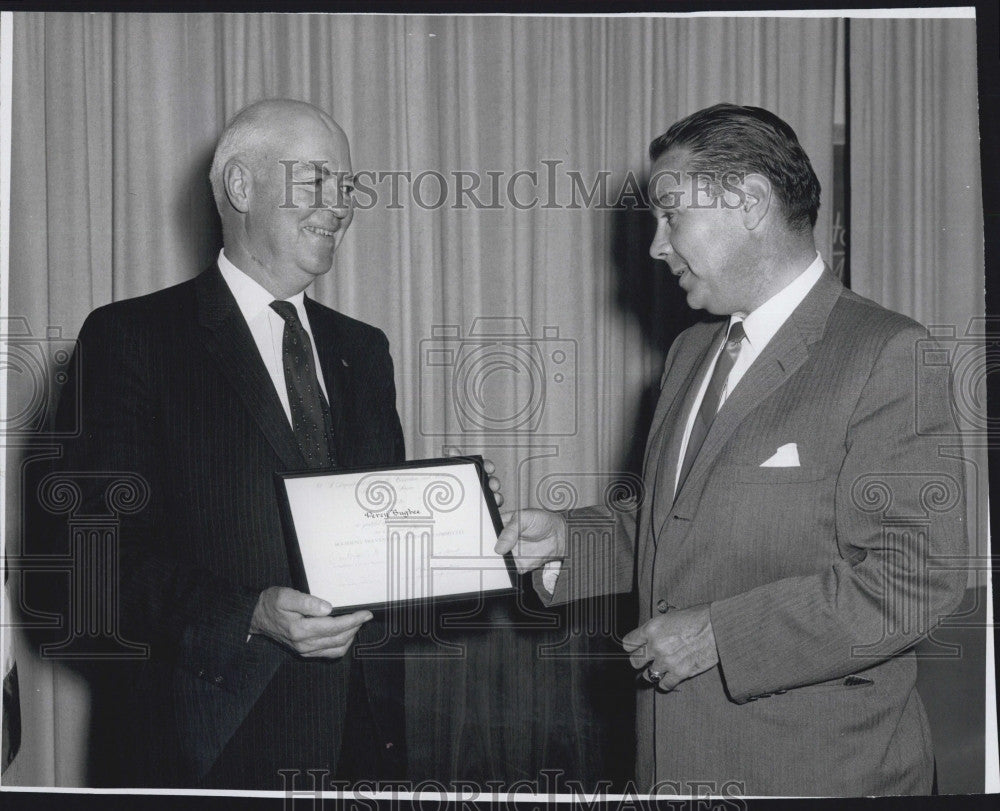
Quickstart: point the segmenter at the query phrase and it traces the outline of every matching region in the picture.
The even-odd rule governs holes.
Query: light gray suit
[[[593,516],[594,508],[571,512],[569,550],[550,602],[557,603],[610,591],[638,590],[639,623],[670,609],[709,603],[720,664],[686,681],[672,694],[640,687],[637,705],[637,788],[689,792],[695,781],[712,781],[719,793],[830,795],[929,793],[932,776],[932,753],[927,720],[915,687],[916,663],[911,646],[961,599],[966,581],[965,487],[961,462],[939,452],[940,434],[953,426],[946,369],[916,394],[916,351],[927,332],[915,322],[848,291],[827,271],[780,329],[724,403],[676,500],[672,489],[683,429],[707,362],[724,338],[725,324],[699,324],[679,335],[668,355],[644,463],[645,500],[636,512],[619,514],[614,535],[604,544],[572,531],[573,519]],[[760,467],[780,446],[795,442],[800,462],[798,467]],[[917,408],[924,433],[916,432]]]

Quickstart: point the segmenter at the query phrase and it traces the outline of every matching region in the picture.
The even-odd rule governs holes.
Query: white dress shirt
[[[817,282],[823,272],[824,264],[819,253],[808,267],[784,288],[749,314],[735,313],[731,315],[727,331],[735,322],[742,321],[745,333],[738,356],[728,376],[719,404],[720,408],[754,361],[763,351],[776,333]],[[700,407],[719,356],[721,349],[705,373],[686,423],[675,474],[674,490],[676,495],[682,465],[695,418]]]
[[[233,295],[246,322],[291,426],[292,418],[284,373],[282,348],[285,320],[269,306],[276,299],[264,287],[238,268],[220,250],[218,263],[222,276]],[[304,291],[286,300],[294,305],[304,329],[309,336],[318,380],[324,396],[329,401],[315,342],[304,304]]]
[[[818,252],[816,258],[804,271],[785,287],[749,314],[735,313],[731,315],[728,330],[735,321],[743,321],[745,335],[738,358],[728,376],[720,402],[720,407],[776,333],[806,296],[819,279],[824,269],[824,263]],[[686,423],[676,469],[674,488],[676,494],[682,464],[695,417],[699,409],[716,363],[722,348],[705,373]],[[554,592],[555,585],[561,566],[561,561],[551,561],[543,567],[542,584],[550,593]]]

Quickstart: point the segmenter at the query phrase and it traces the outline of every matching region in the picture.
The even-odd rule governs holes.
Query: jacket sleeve
[[[785,578],[711,604],[711,618],[722,672],[731,697],[740,703],[756,696],[845,676],[885,660],[913,645],[956,607],[963,595],[968,574],[961,564],[967,553],[964,473],[960,461],[941,452],[942,435],[955,433],[946,379],[936,390],[917,390],[914,349],[926,333],[915,325],[896,332],[885,341],[861,392],[845,435],[845,455],[837,478],[835,526],[840,559],[833,566],[812,575]],[[917,431],[918,408],[922,430]]]
[[[169,395],[156,387],[157,356],[166,350],[153,344],[164,339],[132,317],[123,317],[111,307],[93,312],[81,329],[70,374],[62,392],[56,418],[56,431],[68,432],[78,424],[76,435],[62,441],[63,455],[52,478],[79,494],[73,515],[119,516],[111,556],[101,573],[111,584],[110,594],[79,596],[108,602],[98,608],[113,618],[119,636],[128,642],[149,645],[157,657],[167,656],[202,679],[237,693],[247,647],[247,635],[258,594],[170,554],[161,541],[161,532],[171,519],[164,509],[163,492],[171,485],[163,469],[160,450],[170,437],[161,436],[158,424],[158,400]],[[66,523],[56,520],[54,544],[66,543]],[[95,583],[93,571],[77,578],[80,583]],[[66,605],[70,614],[79,607],[77,600]],[[95,559],[86,566],[105,566]]]
[[[591,506],[564,512],[568,527],[566,558],[561,562],[552,593],[544,586],[544,569],[536,569],[532,575],[533,585],[544,605],[556,605],[580,599],[630,592],[635,586],[638,523],[642,500],[652,494],[640,492],[636,503],[626,510],[625,504]],[[686,340],[686,332],[678,336],[668,351],[659,385],[662,390],[680,348]],[[649,439],[645,455],[649,454]],[[644,469],[648,460],[644,460]]]
[[[602,506],[590,506],[564,512],[567,523],[567,556],[563,559],[555,583],[554,590],[551,594],[543,583],[543,569],[536,569],[532,574],[533,585],[544,605],[558,605],[577,600],[630,592],[634,586],[635,548],[637,509],[621,509]]]

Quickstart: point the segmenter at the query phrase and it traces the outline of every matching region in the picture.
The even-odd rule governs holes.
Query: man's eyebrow
[[[318,169],[325,179],[332,176],[338,176],[339,178],[348,182],[354,182],[355,177],[354,173],[345,173],[341,170],[332,171],[329,167],[326,161],[322,161],[300,159],[295,162],[294,168],[303,170],[307,167],[314,170]]]

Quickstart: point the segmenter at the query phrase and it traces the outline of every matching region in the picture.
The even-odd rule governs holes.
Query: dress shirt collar
[[[824,264],[819,252],[812,263],[790,283],[748,315],[734,314],[730,320],[730,327],[735,321],[742,320],[747,342],[757,353],[763,349],[813,287],[820,277],[824,269]]]
[[[275,297],[256,281],[233,264],[225,255],[224,250],[220,250],[218,264],[221,274],[229,287],[245,319],[249,323],[264,311],[268,310]],[[294,305],[302,321],[306,325],[304,306],[304,290],[286,300]]]

